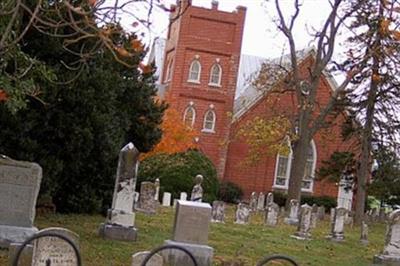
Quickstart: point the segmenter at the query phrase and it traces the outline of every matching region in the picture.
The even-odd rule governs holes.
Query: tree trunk
[[[293,160],[292,162],[290,176],[288,190],[288,195],[286,203],[286,209],[288,209],[289,203],[292,198],[300,202],[301,196],[301,186],[304,175],[304,171],[306,163],[307,158],[306,157],[308,147],[310,143],[309,139],[303,136],[299,138],[296,142],[293,148]]]
[[[379,61],[380,63],[379,52],[381,49],[381,37],[379,33],[371,48],[372,53],[373,51],[372,60],[372,68],[370,80],[370,84],[367,101],[365,123],[361,136],[361,147],[360,164],[357,170],[357,190],[356,199],[355,222],[356,224],[360,225],[364,218],[366,195],[366,188],[368,177],[370,176],[371,162],[371,147],[374,117],[376,97],[377,97],[377,92],[380,80],[379,69]],[[380,9],[380,16],[383,17],[383,8],[381,4]]]

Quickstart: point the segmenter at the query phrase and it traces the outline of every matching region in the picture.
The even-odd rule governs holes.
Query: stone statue
[[[195,185],[192,190],[191,197],[191,201],[202,202],[203,193],[203,189],[201,185],[201,184],[203,181],[203,176],[201,175],[197,175],[195,178]]]

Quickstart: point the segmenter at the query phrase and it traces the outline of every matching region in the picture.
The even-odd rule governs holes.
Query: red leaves
[[[163,136],[161,141],[156,146],[152,151],[143,155],[142,159],[146,158],[159,153],[168,153],[170,154],[179,152],[183,152],[191,148],[194,148],[198,145],[194,142],[194,138],[198,136],[198,133],[194,130],[186,126],[182,120],[182,117],[180,113],[174,109],[170,108],[165,112],[163,122],[161,128],[163,132]]]
[[[0,102],[5,102],[8,98],[8,96],[6,92],[2,89],[0,89]]]
[[[145,75],[146,74],[153,72],[152,71],[152,67],[149,65],[143,64],[145,63],[141,63],[140,62],[139,67]]]

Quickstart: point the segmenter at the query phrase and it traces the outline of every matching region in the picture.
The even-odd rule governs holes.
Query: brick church
[[[181,114],[184,123],[200,132],[200,136],[195,140],[201,149],[213,162],[217,170],[220,180],[233,182],[240,186],[247,197],[253,192],[285,191],[288,187],[291,163],[291,155],[278,154],[271,156],[266,156],[253,165],[244,165],[249,147],[244,139],[235,137],[239,129],[254,118],[295,108],[291,96],[283,96],[277,105],[272,106],[268,104],[268,93],[263,93],[253,87],[248,81],[259,69],[265,58],[241,54],[241,46],[247,7],[239,6],[232,13],[218,10],[218,2],[212,1],[210,9],[191,5],[191,0],[181,0],[171,14],[168,34],[166,39],[155,39],[150,55],[150,60],[156,63],[157,69],[159,95]],[[337,184],[326,180],[320,181],[315,179],[317,169],[336,151],[346,151],[349,144],[342,141],[340,123],[336,123],[329,130],[329,141],[318,133],[310,144],[305,172],[302,184],[302,193],[320,196],[337,196],[338,189]],[[321,79],[317,97],[320,103],[327,102],[336,84],[332,78],[327,75]],[[310,60],[314,51],[301,51],[302,64]]]

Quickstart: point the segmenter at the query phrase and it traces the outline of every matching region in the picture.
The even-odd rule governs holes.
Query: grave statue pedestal
[[[38,232],[37,228],[33,226],[35,215],[35,207],[42,177],[42,169],[38,164],[34,163],[13,160],[3,155],[0,155],[0,247],[7,248],[12,243],[19,243],[23,242],[28,238]]]
[[[139,152],[131,142],[124,147],[120,151],[115,185],[113,197],[112,208],[108,210],[108,213],[106,223],[101,223],[99,230],[99,235],[104,238],[115,240],[128,241],[136,241],[137,237],[137,230],[134,226],[135,222],[134,204],[135,198],[135,190],[138,165]]]
[[[173,233],[173,238],[164,242],[165,245],[175,245],[183,247],[193,254],[199,266],[212,266],[213,248],[207,245],[209,228],[209,224],[211,219],[211,207],[208,203],[204,203],[189,201],[184,201],[178,200],[176,209]],[[162,252],[165,261],[170,265],[176,266],[189,265],[193,264],[188,255],[180,250],[172,249],[168,249]]]

